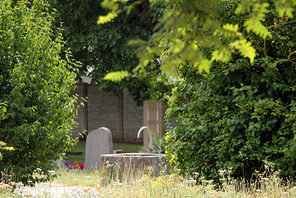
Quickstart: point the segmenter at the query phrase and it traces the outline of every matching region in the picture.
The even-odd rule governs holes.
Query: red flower
[[[78,165],[82,170],[84,168],[84,164],[79,163]]]

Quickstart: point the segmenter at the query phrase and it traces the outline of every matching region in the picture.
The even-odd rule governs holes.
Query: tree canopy
[[[70,48],[73,53],[73,57],[82,63],[82,67],[80,68],[78,77],[86,74],[92,78],[92,83],[97,83],[100,89],[118,94],[120,89],[126,93],[130,93],[139,103],[144,100],[150,97],[151,93],[154,93],[150,89],[156,86],[161,87],[166,90],[163,80],[158,82],[156,76],[151,74],[149,78],[137,78],[133,77],[127,78],[119,83],[103,80],[104,76],[109,72],[123,71],[131,72],[136,66],[139,63],[135,53],[136,48],[127,44],[132,39],[142,39],[147,40],[152,35],[155,24],[165,8],[161,1],[156,4],[150,4],[149,1],[144,1],[136,5],[134,9],[127,15],[123,13],[109,23],[97,25],[98,16],[108,13],[107,9],[101,7],[102,1],[88,0],[78,0],[70,1],[59,0],[51,2],[52,7],[56,9],[57,26],[61,21],[63,30],[63,35],[67,43],[65,48]],[[159,65],[154,61],[150,65],[156,72],[160,65]],[[146,71],[151,71],[151,68]],[[160,94],[166,91],[162,91]]]
[[[177,71],[180,67],[193,66],[200,71],[209,72],[211,64],[216,61],[227,62],[231,60],[233,54],[239,54],[243,57],[248,58],[251,64],[252,64],[256,55],[256,50],[252,44],[252,40],[248,40],[247,34],[251,33],[260,36],[264,41],[273,38],[268,29],[267,23],[265,19],[268,14],[272,12],[279,18],[273,21],[274,25],[278,24],[280,19],[292,17],[296,4],[296,0],[275,0],[271,1],[249,0],[232,1],[210,0],[197,1],[193,0],[166,0],[166,8],[164,13],[155,27],[153,35],[147,40],[137,40],[134,38],[133,44],[137,44],[141,46],[138,51],[139,64],[132,72],[136,73],[146,69],[156,56],[161,60],[161,69],[169,74],[173,76],[178,76]],[[103,24],[117,18],[122,12],[129,11],[131,7],[125,0],[104,0],[102,5],[110,10],[108,14],[99,18],[98,23]],[[233,9],[233,16],[228,17],[235,18],[234,16],[241,16],[244,20],[233,20],[226,23],[221,23],[219,19],[220,6],[226,6],[225,9]],[[234,3],[238,5],[235,8],[230,6]],[[119,4],[126,4],[124,8],[120,7]],[[155,3],[160,0],[151,0],[150,2]],[[129,75],[127,74],[121,76],[124,77]],[[265,49],[263,44],[262,48]]]

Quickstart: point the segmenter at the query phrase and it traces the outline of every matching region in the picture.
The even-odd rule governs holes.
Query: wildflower
[[[83,169],[84,168],[84,164],[83,163],[79,163],[78,165],[80,169]]]
[[[86,193],[90,191],[88,189],[84,189],[84,193],[85,191]]]
[[[7,184],[3,184],[1,187],[1,189],[5,189],[10,186]]]
[[[142,179],[148,179],[150,177],[147,175],[145,173],[142,177]]]
[[[164,178],[160,176],[158,177],[157,178],[155,182],[156,183],[160,185],[160,184],[164,183],[164,179],[163,181]]]
[[[191,189],[191,192],[196,195],[197,193],[197,191],[193,189]]]
[[[183,185],[184,185],[184,182],[181,182],[178,184]]]
[[[168,179],[167,182],[168,183],[173,183],[173,180],[172,179]]]
[[[159,186],[157,182],[152,182],[151,185],[152,188],[158,188]]]
[[[184,178],[180,176],[179,177],[178,179],[180,180],[183,180]]]
[[[94,188],[98,191],[101,191],[103,189],[99,186],[97,186]]]

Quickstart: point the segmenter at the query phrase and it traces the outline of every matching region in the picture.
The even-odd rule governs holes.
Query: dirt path
[[[42,197],[51,198],[72,198],[93,197],[97,197],[98,192],[95,188],[79,186],[66,186],[54,184],[38,184],[34,187],[25,187],[21,186],[16,190],[16,194],[20,195],[23,197],[28,197],[37,198]]]

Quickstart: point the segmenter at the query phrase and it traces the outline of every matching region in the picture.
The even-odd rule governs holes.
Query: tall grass
[[[258,175],[254,181],[248,184],[232,180],[226,182],[226,179],[220,188],[218,188],[209,181],[205,180],[201,177],[199,181],[189,178],[184,178],[176,174],[165,175],[154,178],[144,174],[132,175],[126,174],[124,175],[125,179],[117,180],[112,180],[108,185],[104,185],[104,183],[97,187],[98,193],[101,197],[145,197],[150,198],[158,197],[156,198],[169,197],[198,197],[202,198],[207,197],[224,197],[235,198],[239,197],[250,198],[262,198],[266,197],[271,198],[296,197],[296,187],[290,183],[279,178],[276,173],[267,176],[263,175]]]
[[[185,197],[212,198],[219,197],[236,198],[240,197],[245,198],[275,198],[296,197],[296,187],[288,181],[285,181],[279,178],[277,173],[260,174],[256,173],[252,182],[247,184],[228,178],[223,178],[224,184],[218,188],[209,181],[206,180],[202,177],[197,181],[191,178],[186,178],[176,174],[172,174],[168,175],[161,171],[161,176],[157,177],[150,176],[151,172],[151,167],[131,168],[120,172],[115,166],[103,167],[100,172],[74,171],[58,171],[58,178],[49,184],[47,188],[64,187],[65,194],[59,195],[54,193],[52,194],[43,187],[35,187],[41,191],[38,195],[31,197],[93,197],[139,198],[146,197],[144,198]],[[0,197],[22,197],[22,194],[12,194],[11,187],[5,184],[0,184]],[[41,193],[42,189],[46,191]],[[70,190],[72,192],[65,192]]]

